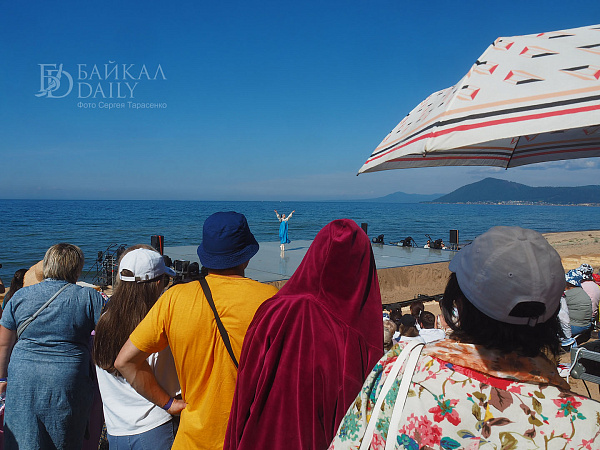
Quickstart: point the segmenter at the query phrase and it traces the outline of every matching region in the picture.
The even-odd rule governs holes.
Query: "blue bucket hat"
[[[566,282],[572,285],[579,287],[581,287],[581,282],[583,278],[582,274],[576,269],[571,269],[573,270],[569,270],[565,275],[565,278]]]
[[[235,267],[248,261],[258,252],[259,245],[249,228],[246,217],[242,214],[231,211],[229,212],[217,212],[206,219],[203,228],[203,242],[198,246],[197,253],[203,266],[210,269],[226,269]]]

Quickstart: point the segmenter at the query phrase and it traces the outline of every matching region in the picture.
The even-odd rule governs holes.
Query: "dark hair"
[[[435,326],[435,315],[432,313],[428,311],[423,311],[421,314],[419,321],[422,328],[425,329],[433,329]]]
[[[4,308],[6,304],[14,294],[17,291],[23,287],[24,277],[28,269],[18,269],[15,273],[11,281],[9,290],[6,294],[3,300],[2,304],[2,308]]]
[[[405,314],[407,315],[402,316],[401,325],[400,323],[399,331],[401,336],[414,337],[418,336],[419,332],[416,326],[416,322],[413,316],[409,314]]]
[[[557,318],[558,312],[544,323],[539,323],[534,326],[510,324],[493,319],[477,309],[464,295],[459,285],[455,273],[451,273],[443,297],[440,303],[442,313],[447,324],[453,331],[450,337],[457,340],[499,350],[503,353],[517,352],[525,356],[534,357],[546,352],[555,357],[559,354],[560,343],[559,339],[560,325]],[[527,316],[525,309],[531,305],[518,305],[519,316]],[[454,308],[458,309],[458,318],[454,317]],[[537,304],[533,304],[532,308],[537,309]]]
[[[420,300],[414,300],[410,305],[410,314],[415,317],[415,319],[419,320],[421,313],[425,310],[424,303]]]
[[[400,308],[394,308],[390,313],[390,320],[392,320],[396,325],[399,328],[402,315],[402,312]]]
[[[415,337],[419,335],[419,331],[414,327],[410,326],[406,326],[401,324],[399,330],[401,336],[411,337]]]
[[[120,280],[116,285],[113,294],[96,326],[93,347],[93,357],[96,365],[114,375],[121,375],[114,366],[114,362],[121,349],[133,331],[160,297],[163,285],[157,282],[162,276],[143,282],[124,281]],[[154,250],[153,248],[145,245],[137,245],[127,249],[121,256],[121,258],[126,254],[135,249],[142,248]]]

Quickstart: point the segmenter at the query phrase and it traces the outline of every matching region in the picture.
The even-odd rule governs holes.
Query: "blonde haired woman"
[[[53,246],[47,251],[43,261],[44,280],[37,284],[23,288],[16,292],[7,305],[0,322],[0,392],[6,392],[6,403],[4,428],[6,449],[29,449],[40,448],[81,449],[93,399],[93,373],[91,369],[89,342],[90,335],[99,319],[104,300],[98,292],[75,284],[83,268],[84,258],[80,248],[71,244],[61,243]],[[28,326],[24,325],[33,317]]]

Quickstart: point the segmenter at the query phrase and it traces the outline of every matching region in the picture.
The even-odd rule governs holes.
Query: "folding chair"
[[[570,375],[574,378],[582,380],[590,397],[592,397],[585,381],[589,381],[598,384],[600,390],[600,352],[591,350],[589,348],[600,350],[600,341],[594,341],[588,343],[581,347],[570,349],[571,361],[571,368]]]

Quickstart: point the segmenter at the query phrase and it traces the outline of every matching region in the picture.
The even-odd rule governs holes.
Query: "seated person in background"
[[[404,314],[401,319],[401,323],[399,331],[400,333],[400,338],[396,340],[399,342],[407,342],[413,340],[417,340],[421,342],[426,342],[419,335],[419,331],[417,328],[416,320],[413,315],[409,314]]]
[[[582,279],[581,286],[583,290],[587,293],[591,300],[592,304],[592,319],[597,321],[598,313],[598,306],[600,302],[600,287],[594,282],[593,277],[593,267],[588,264],[583,264],[577,269],[582,275]]]
[[[420,317],[420,322],[421,328],[419,334],[423,340],[427,343],[444,339],[446,338],[446,333],[441,329],[435,328],[435,321],[436,319],[434,314],[428,311],[423,311]]]
[[[372,448],[383,449],[387,442],[397,449],[560,448],[600,449],[599,402],[570,392],[568,383],[558,375],[555,362],[559,350],[557,314],[564,285],[564,272],[559,255],[538,232],[517,227],[494,227],[460,250],[448,265],[451,273],[441,304],[443,313],[453,332],[448,339],[424,346],[413,374],[404,373],[405,362],[393,382],[391,391],[381,392],[404,345],[394,346],[376,365],[364,384],[361,393],[348,410],[329,449],[342,450],[358,449],[363,441]],[[404,375],[412,377],[407,396],[399,397],[397,387]],[[375,427],[372,438],[365,433],[369,419]],[[400,415],[394,408],[398,402],[406,402]],[[453,307],[458,309],[458,318],[454,316]]]
[[[383,322],[384,338],[383,336],[384,342],[383,347],[385,352],[391,349],[394,344],[393,338],[397,330],[397,326],[393,321],[388,318],[384,318]]]
[[[569,313],[564,292],[561,297],[558,318],[560,324],[561,332],[559,335],[561,345],[565,351],[569,351],[570,347],[574,344],[576,344],[576,340],[572,338],[570,323]]]
[[[410,314],[415,318],[416,322],[416,328],[420,330],[419,320],[420,322],[420,317],[422,313],[425,309],[424,303],[420,300],[414,300],[410,305]]]
[[[441,313],[436,316],[435,328],[438,328],[443,330],[446,334],[447,335],[453,331],[447,323],[443,315]],[[453,319],[457,318],[458,314],[458,311],[454,308],[452,317]],[[440,306],[440,312],[441,310],[441,303],[443,299],[443,298],[439,300],[438,301],[438,306]]]
[[[571,332],[573,336],[586,332],[592,325],[592,306],[591,299],[581,287],[582,275],[578,270],[573,269],[566,272],[565,279],[567,284],[564,293],[569,313]]]
[[[390,320],[392,320],[396,325],[396,330],[393,337],[395,340],[399,339],[400,335],[399,330],[398,332],[401,322],[402,312],[401,308],[394,308],[390,313]]]

